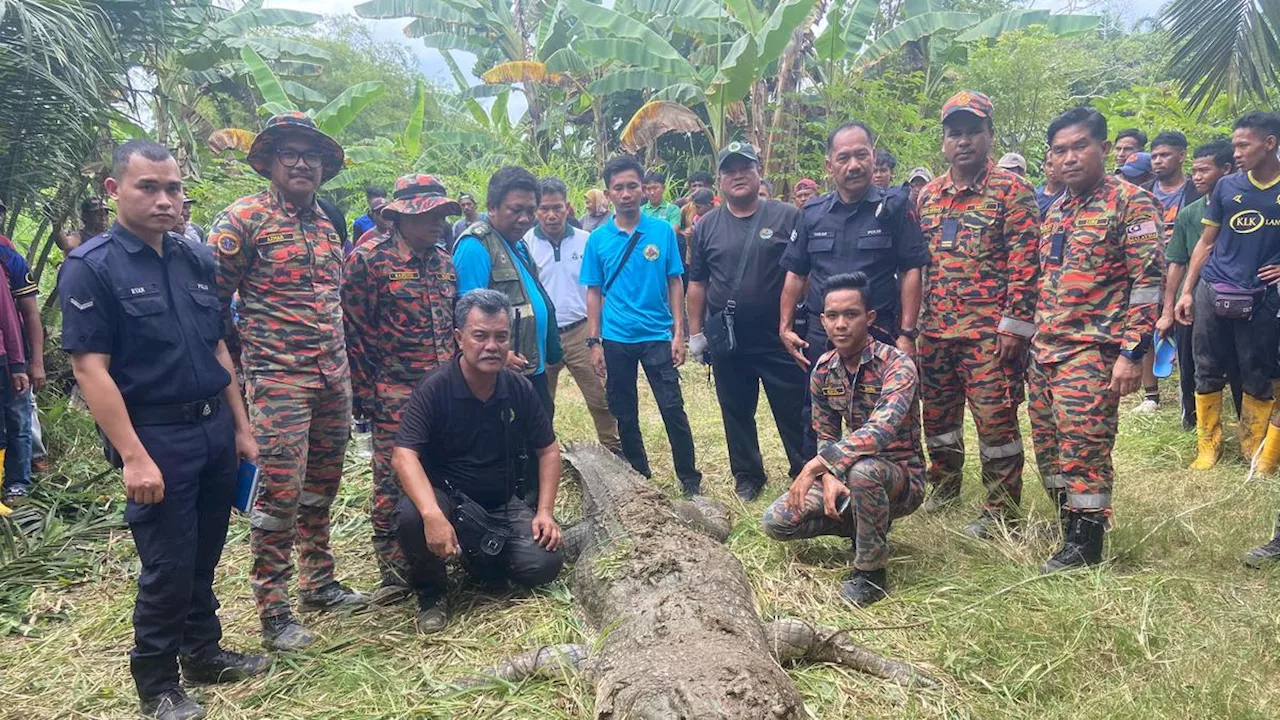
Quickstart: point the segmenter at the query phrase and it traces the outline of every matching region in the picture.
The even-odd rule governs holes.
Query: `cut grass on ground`
[[[718,407],[700,366],[683,371],[685,396],[707,492],[732,507],[737,523],[728,545],[748,571],[763,618],[789,616],[854,629],[853,639],[883,653],[920,664],[947,680],[943,692],[908,691],[832,665],[799,666],[790,670],[814,718],[1274,718],[1280,705],[1280,589],[1275,572],[1242,569],[1239,554],[1268,537],[1280,500],[1276,482],[1261,479],[1242,486],[1245,471],[1231,440],[1228,457],[1212,473],[1187,472],[1195,438],[1178,427],[1175,378],[1165,382],[1165,408],[1155,416],[1131,416],[1126,400],[1116,455],[1115,530],[1109,534],[1105,568],[1042,579],[1036,567],[1054,549],[1050,541],[1020,535],[991,542],[972,541],[958,533],[981,503],[975,451],[967,459],[964,504],[940,516],[917,515],[895,522],[890,573],[893,597],[865,611],[841,602],[837,589],[849,562],[847,542],[825,539],[784,545],[767,540],[758,529],[759,513],[786,486],[785,462],[763,397],[758,420],[771,482],[759,501],[743,505],[733,494]],[[578,677],[455,693],[449,681],[541,644],[594,641],[595,634],[576,613],[564,578],[531,596],[488,597],[459,581],[452,584],[455,612],[446,632],[426,639],[413,634],[411,602],[349,617],[303,616],[323,637],[312,651],[278,655],[271,673],[252,682],[195,690],[216,718],[590,718],[594,689]],[[37,586],[8,637],[0,638],[0,718],[133,718],[136,700],[126,665],[137,558],[126,531],[116,529],[76,547],[97,569],[84,583]],[[367,591],[377,584],[367,517],[369,470],[353,456],[334,515],[333,539],[341,578]],[[256,649],[259,637],[248,577],[247,523],[236,518],[217,577],[227,647]],[[57,461],[49,485],[67,484],[97,471],[81,420],[54,422],[53,432],[80,433]],[[674,494],[669,449],[656,408],[642,383],[643,428],[658,481]],[[594,435],[580,396],[567,380],[559,395],[557,429],[564,440],[588,440]],[[1024,506],[1041,526],[1051,518],[1024,432],[1028,449]],[[561,503],[565,519],[576,515],[576,491],[569,487]],[[970,425],[967,447],[977,447]]]

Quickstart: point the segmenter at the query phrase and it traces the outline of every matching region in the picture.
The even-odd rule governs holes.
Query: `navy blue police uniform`
[[[780,261],[783,269],[808,278],[808,291],[804,302],[808,315],[808,328],[804,338],[808,345],[805,354],[812,366],[828,348],[828,340],[821,322],[824,289],[827,279],[835,275],[860,271],[867,275],[869,282],[867,307],[877,313],[876,322],[868,329],[873,337],[891,345],[896,343],[899,327],[899,273],[926,266],[929,262],[928,248],[917,219],[910,206],[907,189],[897,187],[883,190],[872,185],[859,203],[848,204],[841,201],[836,191],[805,203],[792,241]],[[806,422],[803,457],[813,457],[816,453],[816,440],[811,423]],[[807,398],[803,415],[809,418],[811,404]]]
[[[63,320],[63,348],[69,353],[102,353],[110,356],[109,371],[122,396],[139,439],[159,469],[164,481],[163,501],[153,504],[128,503],[125,512],[142,565],[133,617],[135,645],[130,654],[132,675],[144,701],[178,686],[178,658],[199,659],[218,650],[221,631],[212,582],[225,540],[236,487],[238,461],[233,415],[219,397],[232,378],[215,357],[221,329],[214,256],[208,248],[171,233],[165,235],[162,256],[118,223],[74,250],[60,270],[59,283]]]

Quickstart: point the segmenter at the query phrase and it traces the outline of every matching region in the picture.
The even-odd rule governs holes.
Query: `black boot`
[[[180,659],[182,676],[188,683],[203,684],[234,682],[265,672],[270,665],[270,659],[266,656],[244,654],[215,647],[212,652],[206,652]]]
[[[751,502],[758,498],[764,486],[763,480],[758,482],[751,479],[744,478],[736,481],[735,494],[745,502]]]
[[[1249,550],[1243,558],[1244,565],[1254,568],[1261,568],[1280,563],[1280,516],[1278,516],[1273,537],[1267,544]]]
[[[364,595],[345,586],[338,582],[334,581],[314,591],[303,591],[299,593],[300,608],[304,610],[324,612],[363,606],[368,603],[368,598]]]
[[[419,608],[415,620],[415,624],[420,634],[432,634],[444,630],[448,624],[448,607],[444,598],[421,592],[418,597],[418,604]]]
[[[1042,566],[1042,573],[1047,574],[1084,566],[1095,565],[1101,563],[1106,519],[1099,513],[1067,512],[1067,530],[1062,548]]]
[[[882,568],[868,571],[854,569],[842,584],[841,593],[842,597],[849,602],[859,607],[866,607],[887,597],[887,578],[885,569]]]
[[[288,651],[300,651],[312,645],[316,641],[316,636],[299,623],[290,611],[285,613],[267,617],[262,619],[263,645],[270,649]]]
[[[920,509],[927,513],[937,513],[948,509],[959,503],[962,484],[958,481],[948,481],[931,485],[929,494]]]
[[[179,688],[175,687],[158,695],[142,700],[140,707],[143,715],[161,720],[200,720],[207,717],[207,712]]]

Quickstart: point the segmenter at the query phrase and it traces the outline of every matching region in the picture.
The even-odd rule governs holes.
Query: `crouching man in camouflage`
[[[886,566],[889,555],[887,536],[893,519],[912,513],[922,503],[925,475],[917,405],[918,375],[912,359],[893,346],[877,341],[868,334],[868,326],[875,321],[875,312],[866,310],[867,276],[859,272],[830,277],[825,287],[822,323],[835,349],[824,354],[814,366],[810,380],[813,403],[812,423],[817,437],[818,455],[807,463],[786,494],[778,498],[763,515],[762,523],[765,534],[782,541],[830,535],[854,538],[854,568],[842,586],[842,597],[858,606],[868,606],[887,595]]]

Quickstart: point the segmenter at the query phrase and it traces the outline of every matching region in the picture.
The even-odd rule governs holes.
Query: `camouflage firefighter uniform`
[[[983,481],[987,490],[985,512],[998,515],[1017,511],[1022,487],[1023,445],[1016,412],[1024,397],[1022,367],[1001,362],[998,352],[1001,334],[1029,339],[1034,333],[1039,215],[1032,189],[1020,176],[989,163],[969,188],[956,185],[950,172],[930,182],[920,193],[918,204],[921,227],[927,241],[932,262],[925,268],[918,357],[925,438],[931,461],[927,477],[939,499],[959,495],[964,458],[963,415],[966,398],[977,429]]]
[[[761,524],[766,535],[783,541],[829,535],[855,538],[854,568],[865,571],[885,568],[889,553],[887,534],[893,519],[910,514],[921,504],[924,488],[924,469],[917,401],[918,377],[913,361],[895,347],[872,339],[859,356],[857,371],[851,374],[837,351],[828,351],[815,363],[810,382],[813,404],[813,424],[818,444],[818,455],[833,475],[849,487],[852,517],[834,520],[824,515],[821,484],[815,483],[806,497],[804,511],[797,513],[788,506],[785,493],[765,511]]]
[[[310,207],[295,206],[274,189],[236,200],[215,219],[208,236],[218,258],[218,287],[224,314],[229,320],[232,295],[238,293],[238,329],[249,405],[247,412],[261,451],[259,491],[251,518],[251,549],[254,559],[250,578],[260,616],[265,619],[289,613],[288,582],[292,574],[292,552],[296,537],[299,555],[299,586],[302,591],[315,591],[334,583],[334,560],[330,546],[330,506],[338,491],[349,432],[351,389],[340,302],[343,245],[333,224],[314,200]],[[257,147],[274,130],[309,128],[318,135],[309,119],[286,115],[273,117],[250,153],[250,163],[265,176],[265,152]],[[341,169],[341,147],[324,137],[324,180]]]
[[[1163,256],[1159,213],[1152,195],[1109,175],[1092,190],[1079,196],[1069,191],[1053,204],[1043,222],[1039,247],[1040,291],[1028,378],[1030,397],[1029,412],[1037,462],[1046,490],[1070,512],[1110,512],[1114,477],[1110,456],[1118,424],[1118,395],[1109,390],[1113,368],[1121,352],[1139,353],[1146,348],[1154,331],[1163,277]]]
[[[405,586],[407,567],[396,537],[395,508],[402,492],[391,466],[391,455],[404,406],[418,382],[428,372],[451,361],[457,350],[453,327],[456,276],[449,253],[432,242],[423,250],[415,250],[398,229],[358,245],[347,259],[342,287],[342,302],[356,411],[373,419],[373,486],[370,517],[373,530],[373,544],[384,586]],[[461,214],[459,203],[445,197],[445,188],[429,175],[408,175],[397,180],[393,201],[386,206],[385,213],[413,215],[440,212],[441,227],[447,229],[445,214]]]

